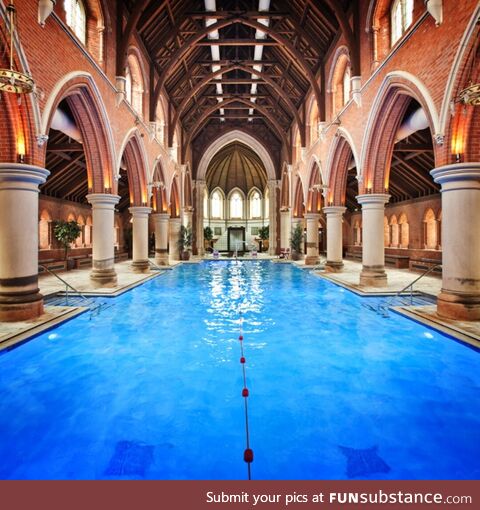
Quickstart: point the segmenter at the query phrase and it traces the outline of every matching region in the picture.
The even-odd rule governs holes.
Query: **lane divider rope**
[[[239,321],[240,325],[239,337],[238,338],[240,345],[240,350],[241,354],[240,361],[242,367],[243,379],[243,383],[242,396],[244,400],[245,423],[246,439],[246,448],[244,451],[244,460],[247,464],[248,476],[248,480],[251,480],[251,464],[254,459],[254,453],[250,446],[250,437],[248,413],[248,406],[249,390],[247,386],[246,375],[246,360],[244,351],[243,316],[241,309],[239,312],[240,317]]]

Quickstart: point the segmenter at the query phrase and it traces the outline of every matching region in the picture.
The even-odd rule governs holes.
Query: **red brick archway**
[[[315,162],[313,165],[310,177],[307,200],[307,211],[314,213],[320,213],[322,208],[322,198],[323,200],[322,190],[319,186],[322,182],[320,171],[317,163]]]
[[[136,134],[134,134],[127,143],[123,152],[122,158],[126,166],[129,187],[130,199],[130,204],[133,206],[144,206],[148,204],[146,176],[146,170],[145,163],[141,146],[141,142]]]
[[[172,182],[170,193],[170,217],[175,218],[180,217],[180,201],[179,196],[180,198],[178,186],[177,177],[175,176]]]
[[[75,122],[82,135],[87,169],[89,193],[116,193],[116,186],[113,178],[114,161],[111,136],[107,127],[108,120],[105,114],[103,105],[91,79],[87,76],[77,76],[66,82],[57,93],[50,108],[49,115],[44,133],[48,134],[54,114],[59,104],[65,99],[74,117]],[[43,149],[43,161],[45,161],[46,143]]]
[[[330,205],[341,206],[345,206],[348,169],[349,164],[353,156],[352,148],[346,138],[342,136],[338,136],[336,139],[333,151],[333,155],[330,172],[329,187],[329,194],[327,200]]]
[[[300,178],[301,177],[297,177],[296,187],[295,188],[294,201],[293,216],[296,218],[303,218],[305,213],[304,194],[302,182]]]
[[[166,192],[165,178],[162,167],[160,162],[158,162],[155,168],[153,176],[152,204],[153,212],[163,213],[167,212],[168,208],[168,204]]]
[[[360,193],[383,193],[388,192],[390,172],[395,136],[411,100],[415,99],[424,110],[429,121],[430,133],[434,133],[432,116],[427,103],[419,89],[410,81],[397,77],[392,77],[381,92],[377,100],[378,106],[373,113],[373,120],[368,131],[362,166],[364,170],[362,183],[360,187]],[[436,162],[438,159],[438,147],[434,142],[433,147]]]

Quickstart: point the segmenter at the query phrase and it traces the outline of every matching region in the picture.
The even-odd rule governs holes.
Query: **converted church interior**
[[[479,477],[480,225],[480,3],[469,0],[0,0],[0,390],[5,397],[0,404],[0,478],[30,479],[377,479],[465,479]],[[288,431],[295,431],[299,441],[277,452]],[[206,448],[213,452],[208,459],[196,454]]]

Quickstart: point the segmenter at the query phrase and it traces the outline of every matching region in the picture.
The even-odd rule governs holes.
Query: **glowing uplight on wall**
[[[25,138],[23,134],[23,132],[19,132],[17,136],[17,158],[19,163],[23,163],[25,161],[26,149]]]
[[[465,134],[467,119],[466,115],[461,114],[457,115],[456,124],[454,130],[453,130],[451,150],[456,162],[461,162],[463,159],[465,147]]]

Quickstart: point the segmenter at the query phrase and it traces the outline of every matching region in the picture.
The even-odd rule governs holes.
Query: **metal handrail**
[[[149,259],[148,258],[148,263],[154,268],[158,270],[162,271],[165,269],[163,268],[162,268],[156,264],[154,263]]]
[[[420,280],[432,272],[437,268],[442,266],[442,264],[436,264],[431,267],[424,272],[414,280],[407,285],[399,291],[395,293],[395,295],[389,298],[382,304],[378,306],[377,312],[384,311],[384,314],[389,309],[393,302],[397,299],[409,289],[410,289],[410,306],[414,305],[413,304],[413,286]]]
[[[58,275],[58,274],[51,270],[46,266],[42,264],[39,264],[39,267],[41,267],[50,274],[57,278],[60,281],[66,286],[66,301],[68,305],[68,291],[69,287],[72,290],[79,296],[86,301],[92,303],[92,301],[90,300],[84,295],[70,284]]]
[[[77,296],[81,298],[87,305],[90,311],[90,320],[94,311],[102,311],[102,306],[106,303],[102,303],[96,304],[93,300],[89,299],[83,294],[56,273],[43,264],[37,264],[41,267],[60,281],[65,285],[65,302],[68,307],[68,296],[69,298],[68,288],[75,292]],[[107,308],[111,306],[110,304]]]

